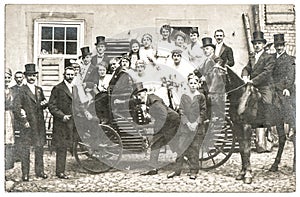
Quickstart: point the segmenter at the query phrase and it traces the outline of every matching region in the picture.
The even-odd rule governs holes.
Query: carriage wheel
[[[215,125],[212,123],[210,123],[210,127],[201,147],[199,156],[200,168],[206,170],[213,169],[218,167],[224,164],[230,157],[234,151],[235,147],[236,140],[235,135],[233,130],[233,126],[232,122],[229,117],[226,116],[224,122],[222,123],[217,123],[219,124]]]
[[[102,129],[106,136],[104,140],[99,143],[97,150],[93,149],[90,145],[81,141],[76,142],[74,152],[76,161],[78,162],[81,167],[91,173],[98,173],[105,172],[117,165],[121,158],[123,150],[122,142],[120,137],[118,133],[113,129],[109,126],[103,125],[99,125]]]

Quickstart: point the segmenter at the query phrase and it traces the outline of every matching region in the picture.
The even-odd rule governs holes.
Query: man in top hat
[[[134,88],[133,95],[139,100],[141,104],[145,104],[148,109],[145,113],[150,118],[151,116],[154,120],[154,133],[151,145],[150,162],[151,170],[141,173],[141,175],[154,175],[158,173],[158,160],[160,149],[163,146],[167,145],[173,138],[176,134],[180,124],[180,118],[179,114],[170,108],[166,106],[161,98],[154,94],[147,94],[147,89],[143,87],[143,83],[135,83]],[[170,147],[174,150],[174,147]]]
[[[264,47],[267,41],[264,38],[264,33],[259,31],[253,32],[253,40],[251,41],[254,47],[255,55],[251,57],[247,65],[243,68],[242,72],[242,76],[246,84],[247,83],[252,83],[254,87],[258,89],[258,92],[262,95],[258,102],[258,108],[257,115],[256,119],[252,122],[252,128],[256,128],[256,136],[264,136],[265,132],[265,128],[269,128],[271,125],[271,120],[272,94],[272,73],[275,62],[275,60],[273,56],[265,52]],[[250,184],[252,181],[251,169],[250,162],[251,132],[245,132],[237,135],[240,136],[244,136],[243,142],[239,138],[240,150],[244,150],[243,154],[242,163],[242,169],[240,173],[236,178],[238,180],[242,180],[246,183]]]
[[[222,119],[224,118],[224,108],[225,110],[224,101],[225,85],[224,81],[225,71],[223,67],[221,67],[222,62],[221,58],[216,56],[214,52],[215,50],[215,46],[212,42],[212,38],[208,37],[204,37],[202,40],[202,47],[204,54],[206,57],[204,61],[194,72],[197,76],[201,77],[202,85],[204,93],[207,99],[208,110],[207,111],[207,117],[208,119],[212,118],[213,120]]]
[[[85,85],[88,87],[93,87],[95,83],[96,85],[99,77],[96,66],[94,66],[91,62],[91,57],[92,53],[90,52],[89,47],[83,47],[82,49],[81,47],[82,56],[81,56],[83,64],[81,68],[80,69],[80,73],[82,80],[83,83],[87,83]]]
[[[199,40],[199,34],[198,27],[194,27],[190,29],[190,34],[189,34],[191,42],[192,43],[188,45],[188,52],[189,60],[192,64],[196,66],[202,64],[205,59],[205,58],[201,44]]]
[[[45,125],[44,114],[43,110],[47,107],[48,104],[43,92],[42,88],[35,85],[37,77],[36,64],[26,64],[24,73],[27,83],[21,87],[19,93],[15,99],[16,111],[16,115],[19,120],[21,120],[22,125],[24,128],[20,134],[20,139],[22,154],[21,162],[22,168],[22,181],[29,181],[29,175],[30,153],[30,146],[34,146],[35,158],[35,172],[36,176],[45,179],[48,177],[44,172],[44,164],[43,160],[44,146],[46,142],[46,130]],[[25,117],[22,113],[22,109],[25,113]]]
[[[274,34],[274,46],[277,52],[273,54],[274,59],[275,57],[275,62],[272,75],[273,79],[274,87],[274,97],[273,101],[276,111],[274,121],[276,123],[284,121],[284,122],[289,124],[290,128],[295,129],[295,113],[296,109],[295,90],[295,57],[291,56],[286,53],[285,46],[286,41],[284,39],[284,34]],[[279,135],[285,135],[284,131],[283,124],[276,125],[276,127]],[[277,165],[272,166],[271,170],[277,172],[279,161],[274,161],[278,163]],[[295,170],[295,156],[294,159],[294,166],[293,170]],[[284,144],[286,141],[280,141],[278,142]],[[278,139],[283,139],[282,137]]]
[[[94,66],[95,66],[102,62],[103,61],[107,63],[107,64],[109,63],[109,59],[105,53],[107,44],[105,40],[105,37],[103,36],[97,36],[96,39],[96,43],[95,43],[97,54],[92,57],[92,61],[91,61]]]
[[[234,61],[233,52],[231,48],[225,44],[223,40],[224,40],[225,34],[223,30],[221,29],[219,29],[215,31],[214,35],[215,41],[216,39],[216,44],[215,55],[219,57],[223,60],[223,62],[221,66],[224,66],[225,64],[231,67],[234,65]]]

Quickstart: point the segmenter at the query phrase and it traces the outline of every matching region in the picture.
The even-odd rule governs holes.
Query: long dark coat
[[[225,65],[226,64],[231,67],[233,66],[235,62],[234,61],[233,52],[231,48],[224,43],[223,44],[220,51],[220,55],[219,55],[220,57],[223,61],[222,65]]]
[[[49,101],[48,107],[50,112],[53,116],[54,117],[53,122],[53,137],[52,144],[57,147],[71,147],[73,140],[74,135],[76,131],[73,118],[67,122],[63,122],[63,117],[66,115],[72,115],[73,117],[72,104],[72,95],[65,83],[64,81],[53,87]]]
[[[43,106],[40,105],[41,101],[45,100],[45,96],[41,87],[35,86],[35,96],[31,91],[27,85],[23,85],[20,89],[19,93],[16,98],[15,103],[15,114],[20,121],[21,119],[23,127],[26,122],[30,123],[30,128],[22,130],[20,134],[20,143],[28,145],[37,146],[41,146],[45,145],[46,141],[46,130],[45,125],[44,114],[43,110],[47,107],[47,105]],[[21,108],[26,112],[26,118],[21,118]]]

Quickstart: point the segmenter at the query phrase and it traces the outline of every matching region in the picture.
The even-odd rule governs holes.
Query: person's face
[[[182,58],[181,54],[176,53],[175,52],[172,56],[174,63],[180,63],[181,62],[181,58]]]
[[[6,73],[5,74],[5,86],[8,86],[10,83],[12,79],[12,76],[10,74]]]
[[[116,60],[112,60],[110,63],[111,65],[111,69],[114,71],[120,66]]]
[[[197,42],[198,36],[198,34],[196,33],[190,33],[190,38],[192,43],[193,41],[193,43]]]
[[[101,64],[98,69],[98,72],[100,77],[104,77],[106,74],[107,69],[103,66]]]
[[[127,59],[122,59],[121,62],[121,66],[125,69],[129,69],[130,63]]]
[[[91,63],[91,59],[92,59],[91,55],[87,55],[87,56],[83,58],[83,61],[85,65],[87,65]]]
[[[106,48],[104,44],[98,44],[97,46],[96,44],[96,49],[99,54],[103,54],[105,52]]]
[[[69,83],[71,83],[74,78],[75,74],[75,71],[71,69],[67,69],[65,70],[64,79]]]
[[[146,48],[150,47],[152,42],[150,38],[146,37],[144,38],[143,39],[143,44],[145,48]]]
[[[169,30],[163,28],[161,34],[163,39],[166,40],[167,40],[170,34]]]
[[[80,66],[77,64],[73,64],[75,75],[76,77],[77,75],[80,71]],[[74,67],[74,65],[75,65],[75,66]]]
[[[21,85],[23,81],[24,77],[25,76],[21,73],[16,73],[15,76],[15,78],[14,78],[17,85]]]
[[[192,78],[188,81],[188,85],[189,87],[191,92],[194,93],[197,89],[199,86],[199,84],[197,80],[195,79],[197,78]]]
[[[27,82],[27,83],[34,84],[37,78],[37,74],[26,74],[26,77],[25,75]]]
[[[137,53],[139,51],[139,47],[138,43],[134,43],[134,45],[133,43],[131,48],[134,53]]]
[[[255,41],[254,43],[253,41],[253,46],[256,53],[257,53],[263,50],[265,44],[263,43],[265,42],[259,41]]]
[[[274,46],[274,47],[277,53],[280,54],[284,52],[285,50],[285,45],[283,44],[277,44],[275,45]]]
[[[175,39],[175,44],[178,46],[183,46],[184,42],[184,38],[181,36],[177,36],[176,41]]]
[[[218,44],[222,42],[224,38],[224,36],[223,32],[216,32],[214,37],[215,37],[216,40]]]
[[[143,91],[138,93],[137,94],[137,98],[142,102],[146,103],[146,99],[147,91]]]
[[[207,57],[211,56],[214,52],[214,51],[213,47],[209,46],[207,46],[203,48],[204,53],[206,57]]]
[[[138,74],[140,74],[144,73],[145,69],[145,65],[142,63],[137,63],[136,68]]]

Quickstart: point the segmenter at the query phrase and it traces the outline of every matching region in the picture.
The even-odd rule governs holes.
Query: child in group
[[[204,133],[205,133],[203,121],[204,121],[206,113],[206,101],[205,97],[203,93],[199,92],[199,78],[194,74],[192,73],[188,75],[188,81],[189,91],[181,96],[179,110],[181,117],[181,123],[179,128],[180,136],[177,145],[178,150],[176,150],[177,155],[175,171],[167,175],[167,178],[171,178],[175,176],[180,176],[185,158],[190,166],[190,179],[196,179],[199,168],[199,156],[200,148],[202,144],[204,137]]]
[[[131,69],[135,71],[136,69],[135,64],[136,66],[136,61],[140,59],[139,50],[140,52],[140,44],[137,39],[132,39],[130,42],[130,50],[128,54],[128,55],[130,59],[131,65]]]

